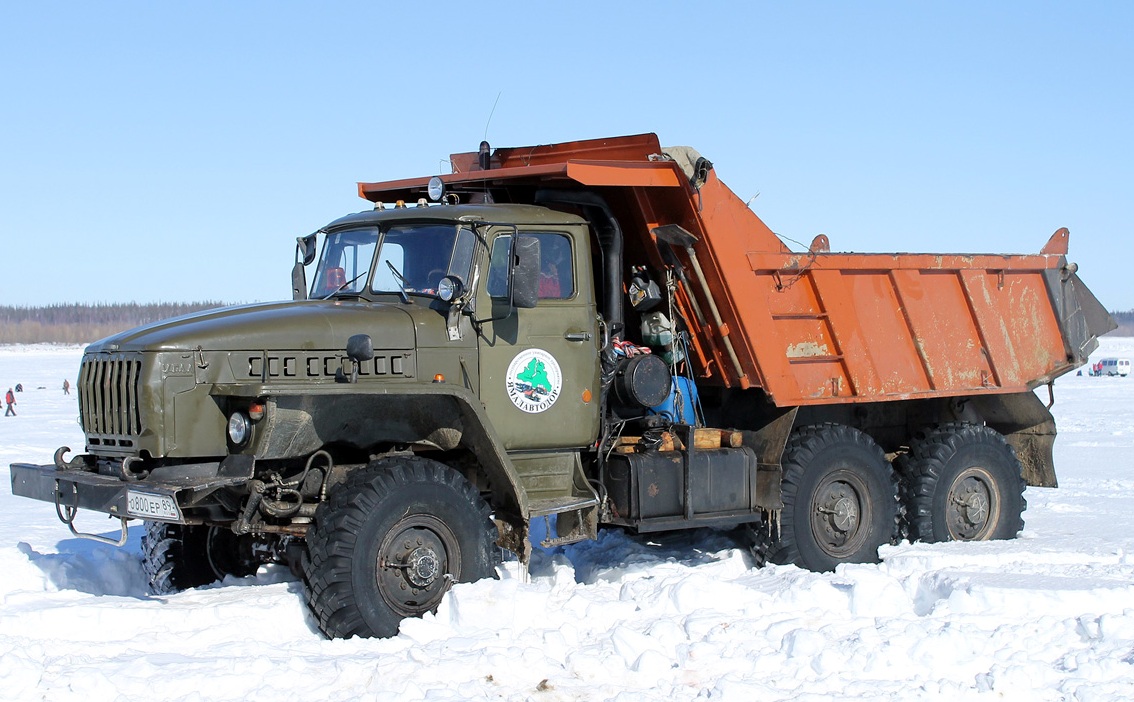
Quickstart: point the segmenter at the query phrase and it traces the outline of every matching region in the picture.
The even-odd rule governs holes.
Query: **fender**
[[[267,415],[256,427],[253,438],[243,452],[253,454],[260,460],[290,459],[309,454],[328,445],[343,444],[366,450],[385,444],[406,444],[446,451],[462,449],[475,456],[489,483],[494,510],[518,517],[527,513],[527,497],[515,468],[477,397],[464,387],[440,383],[431,385],[418,384],[360,390],[359,385],[345,384],[314,386],[260,385],[214,386],[213,396],[263,397],[268,403]]]

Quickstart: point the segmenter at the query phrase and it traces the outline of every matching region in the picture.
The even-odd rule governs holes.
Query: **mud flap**
[[[1028,485],[1039,487],[1058,487],[1054,466],[1053,449],[1056,433],[1055,420],[1041,399],[1031,392],[1013,394],[973,397],[971,401],[977,411],[989,426],[1002,434],[1015,451],[1021,464],[1024,478]]]

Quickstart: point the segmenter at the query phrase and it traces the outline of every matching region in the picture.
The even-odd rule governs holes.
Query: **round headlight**
[[[456,276],[445,276],[438,284],[437,292],[440,299],[446,302],[451,302],[457,298],[461,292],[461,282]]]
[[[444,190],[443,182],[439,176],[432,176],[428,182],[427,191],[429,199],[436,202],[441,200]]]
[[[243,445],[249,437],[251,424],[247,416],[241,412],[233,412],[228,421],[227,428],[228,439],[235,445]]]

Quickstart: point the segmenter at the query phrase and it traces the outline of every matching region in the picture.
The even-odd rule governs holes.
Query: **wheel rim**
[[[948,490],[946,510],[946,524],[951,538],[955,540],[987,540],[993,532],[999,520],[1000,506],[999,494],[995,486],[995,482],[989,471],[981,467],[971,467],[959,473]]]
[[[452,582],[454,573],[460,573],[461,559],[456,535],[443,521],[431,515],[409,515],[395,524],[384,539],[378,552],[376,578],[379,591],[387,604],[402,617],[417,616],[436,607]]]
[[[868,531],[862,525],[872,523],[870,503],[862,497],[869,492],[861,477],[850,471],[838,470],[825,477],[815,489],[811,513],[812,532],[820,549],[833,558],[844,559],[856,553],[863,545]]]

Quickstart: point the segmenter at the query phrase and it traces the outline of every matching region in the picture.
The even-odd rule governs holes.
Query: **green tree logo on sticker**
[[[540,413],[551,407],[558,398],[562,387],[562,379],[560,367],[554,357],[543,349],[528,349],[519,353],[510,363],[506,376],[507,393],[517,408],[529,413]]]
[[[534,358],[533,358],[522,372],[517,375],[517,381],[528,385],[532,392],[545,394],[551,391],[551,385],[546,372],[544,363]]]

